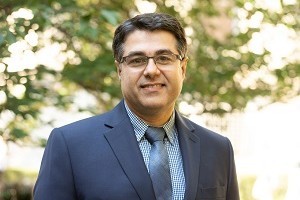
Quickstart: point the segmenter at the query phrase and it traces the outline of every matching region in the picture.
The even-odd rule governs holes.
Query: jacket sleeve
[[[231,143],[228,138],[229,154],[229,165],[230,163],[228,177],[227,194],[226,199],[229,200],[238,200],[240,199],[239,194],[238,182],[237,179],[236,170],[234,156],[233,148]]]
[[[41,165],[40,170],[33,192],[34,200],[73,200],[77,199],[76,196],[71,163],[67,145],[63,133],[58,129],[54,129],[51,133],[48,140],[44,153]]]

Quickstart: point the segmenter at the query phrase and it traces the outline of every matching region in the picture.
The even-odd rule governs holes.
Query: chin
[[[165,104],[161,102],[163,101],[158,100],[154,100],[150,99],[147,101],[140,102],[143,108],[144,107],[146,109],[153,109],[158,108],[162,108],[166,105]]]
[[[161,103],[159,102],[146,102],[148,103],[144,103],[143,106],[146,108],[151,108],[155,109],[156,108],[161,108],[165,106]]]
[[[151,99],[151,98],[147,101],[145,101],[141,102],[141,105],[146,109],[155,109],[164,110],[168,108],[172,107],[172,105],[168,103],[158,99]]]

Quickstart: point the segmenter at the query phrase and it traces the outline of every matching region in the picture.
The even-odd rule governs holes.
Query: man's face
[[[121,83],[121,89],[125,100],[130,109],[136,113],[139,117],[144,118],[144,116],[155,114],[161,114],[170,115],[173,111],[175,104],[175,102],[181,91],[184,78],[185,78],[187,60],[180,61],[178,58],[171,64],[160,68],[159,65],[155,64],[153,59],[149,59],[148,64],[144,67],[137,67],[139,68],[132,67],[125,62],[120,63],[116,62],[118,68],[118,72]],[[166,31],[154,31],[152,32],[140,30],[136,30],[127,36],[127,38],[124,44],[124,52],[123,57],[130,55],[144,55],[150,57],[163,54],[161,52],[171,52],[175,54],[179,54],[176,47],[177,42],[174,36],[170,33]]]

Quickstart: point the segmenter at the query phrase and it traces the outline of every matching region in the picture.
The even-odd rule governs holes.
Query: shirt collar
[[[124,100],[125,107],[128,115],[133,126],[136,137],[138,142],[143,138],[146,131],[149,126],[146,122],[141,119],[130,110],[125,101]],[[175,141],[175,112],[173,112],[169,120],[162,126],[164,129],[171,144],[173,145]]]

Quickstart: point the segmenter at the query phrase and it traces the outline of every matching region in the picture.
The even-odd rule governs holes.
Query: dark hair
[[[123,46],[127,36],[131,33],[136,30],[142,30],[149,31],[162,30],[167,31],[174,35],[177,41],[177,49],[181,56],[185,57],[187,52],[187,44],[184,30],[179,21],[175,18],[167,14],[159,13],[149,13],[145,14],[141,14],[127,20],[117,27],[114,35],[113,42],[112,46],[115,60],[120,61],[122,57],[124,52],[124,48]]]

